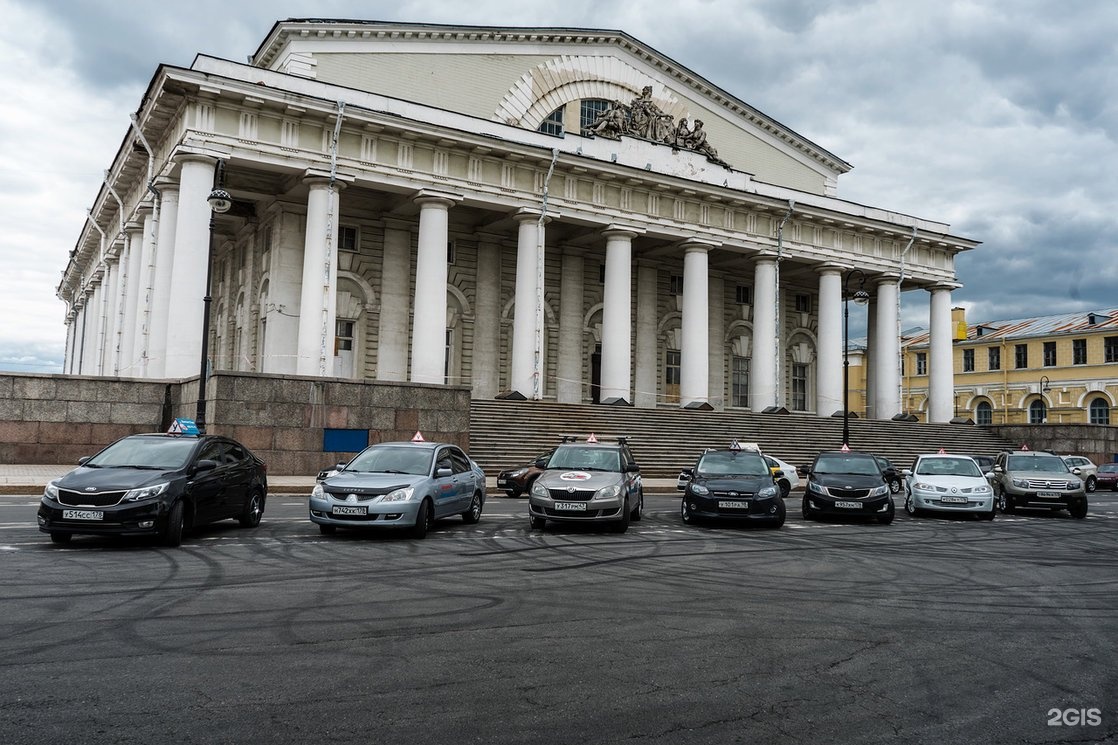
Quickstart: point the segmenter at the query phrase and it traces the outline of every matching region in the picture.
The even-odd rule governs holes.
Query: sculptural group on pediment
[[[726,167],[730,165],[719,158],[716,149],[709,143],[701,120],[695,120],[693,126],[689,126],[687,118],[681,118],[677,124],[673,116],[662,111],[652,99],[652,86],[645,86],[640,95],[632,99],[628,105],[614,99],[607,109],[600,113],[594,122],[582,132],[588,136],[599,136],[617,140],[623,135],[641,138],[657,143],[668,145],[677,150],[682,149],[691,150],[704,155],[712,162]]]

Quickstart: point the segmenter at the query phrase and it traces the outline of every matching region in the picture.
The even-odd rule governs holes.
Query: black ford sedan
[[[267,492],[266,465],[243,445],[229,438],[209,435],[143,434],[123,437],[91,457],[81,459],[79,467],[47,485],[38,512],[39,529],[49,534],[54,543],[67,543],[76,534],[115,535],[149,535],[158,537],[166,546],[180,546],[184,532],[195,526],[235,517],[243,528],[258,526],[264,509]]]
[[[735,444],[725,450],[708,450],[699,459],[695,467],[682,470],[676,487],[684,492],[680,508],[681,520],[689,525],[702,520],[757,521],[777,529],[785,522],[786,510],[776,478],[764,457],[757,451],[743,449]]]

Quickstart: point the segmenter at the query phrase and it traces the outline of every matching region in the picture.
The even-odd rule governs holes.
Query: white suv
[[[1069,469],[1079,468],[1079,476],[1084,482],[1085,488],[1088,493],[1092,493],[1096,490],[1097,480],[1097,466],[1089,459],[1083,456],[1065,455],[1061,458],[1067,465]]]

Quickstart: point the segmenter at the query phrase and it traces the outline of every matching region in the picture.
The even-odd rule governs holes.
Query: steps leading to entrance
[[[692,464],[704,447],[725,447],[733,439],[759,443],[763,450],[796,466],[809,463],[819,451],[842,447],[842,418],[822,418],[807,414],[765,414],[749,412],[699,411],[676,409],[639,409],[631,407],[530,401],[471,400],[470,454],[489,475],[523,464],[557,444],[562,434],[605,437],[626,436],[644,475],[651,478],[674,478],[681,468]],[[940,450],[971,455],[991,455],[1020,446],[1004,440],[988,430],[977,426],[849,419],[850,447],[888,457],[899,468],[910,466],[915,455]]]

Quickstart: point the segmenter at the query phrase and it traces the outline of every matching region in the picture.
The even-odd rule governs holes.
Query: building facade
[[[956,341],[953,346],[956,415],[984,425],[1045,424],[1118,424],[1118,308],[967,325],[963,308],[953,309]],[[905,340],[904,376],[905,403],[911,412],[927,412],[929,350],[927,333],[921,333]]]
[[[159,66],[133,119],[66,268],[57,293],[67,306],[66,374],[178,379],[199,373],[208,304],[208,365],[221,370],[467,385],[476,399],[510,395],[570,402],[624,402],[643,407],[783,408],[829,416],[842,408],[843,298],[856,284],[871,293],[868,388],[872,415],[887,418],[901,410],[899,293],[926,291],[932,335],[930,419],[944,422],[952,417],[951,314],[955,254],[978,245],[937,222],[841,200],[837,180],[851,165],[625,33],[593,30],[472,27],[349,21],[289,20],[276,23],[247,65],[200,55],[189,68]],[[216,186],[230,193],[232,209],[215,215],[206,200]]]

